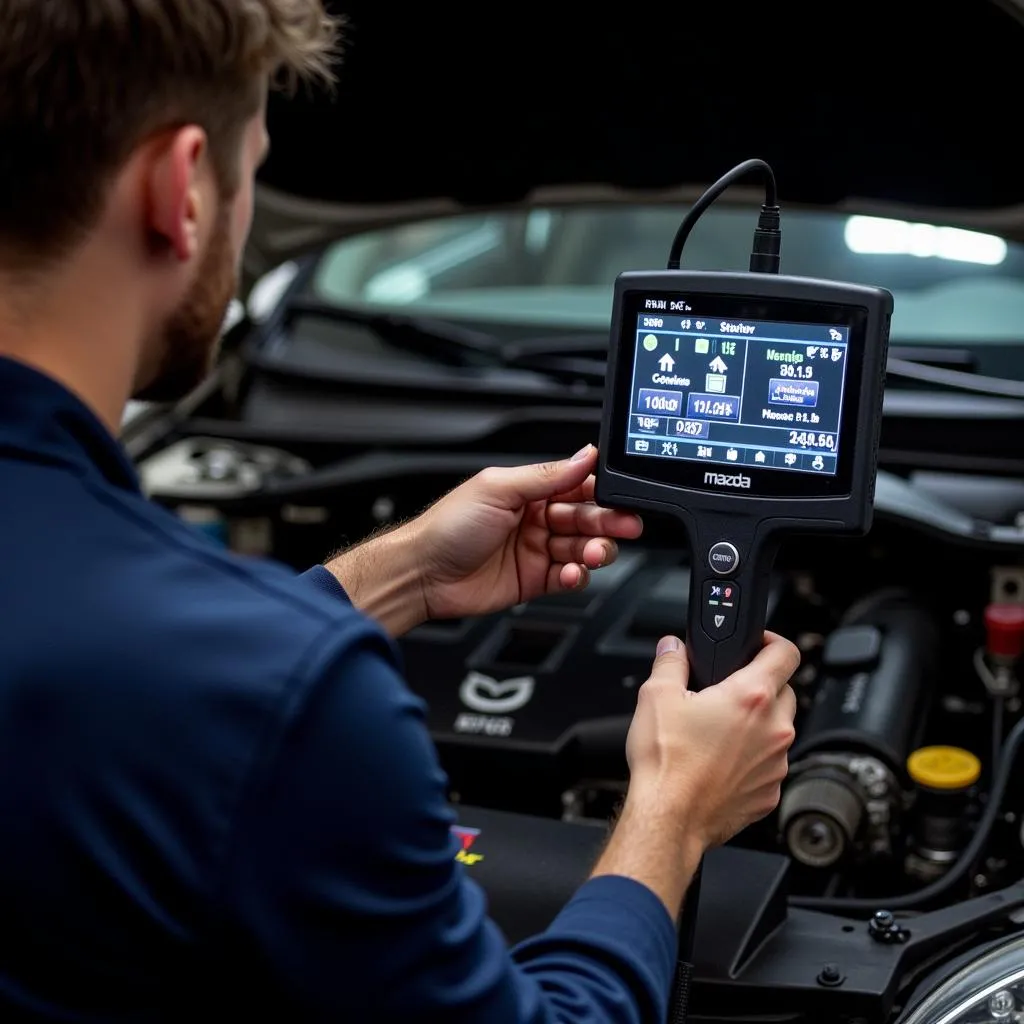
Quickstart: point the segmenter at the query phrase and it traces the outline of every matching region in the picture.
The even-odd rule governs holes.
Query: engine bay
[[[881,474],[874,529],[865,540],[806,538],[786,543],[777,558],[767,627],[795,640],[804,659],[793,681],[800,707],[788,781],[776,816],[741,834],[734,845],[788,858],[790,897],[796,906],[868,912],[887,903],[918,910],[1000,889],[1024,875],[1021,786],[1010,777],[992,815],[992,787],[1005,761],[1004,743],[1022,717],[1014,666],[1024,644],[1024,570],[1016,564],[1015,528],[986,526],[894,477]],[[621,799],[627,777],[623,746],[638,686],[646,679],[658,637],[684,630],[690,566],[672,523],[647,516],[642,540],[623,546],[617,562],[594,573],[588,589],[540,599],[489,617],[426,623],[400,640],[409,686],[426,701],[429,726],[458,804],[604,827]],[[424,458],[420,472],[366,456],[334,467],[333,480],[283,451],[192,438],[163,449],[142,464],[141,475],[152,496],[243,553],[274,556],[302,570],[338,546],[412,515],[469,474],[470,459]],[[959,859],[982,827],[985,851],[965,868]],[[356,526],[338,530],[339,513]]]
[[[904,526],[881,526],[867,543],[799,542],[782,551],[769,602],[768,628],[796,640],[804,659],[794,682],[800,707],[789,775],[777,816],[742,834],[736,844],[791,858],[790,892],[801,904],[825,910],[864,900],[864,911],[898,896],[908,897],[948,875],[984,816],[1007,734],[1021,716],[1016,680],[997,680],[1005,630],[1024,630],[1024,577],[1007,565],[978,566],[977,553],[942,552]],[[626,547],[614,565],[596,573],[587,591],[543,599],[488,619],[423,626],[403,641],[410,684],[428,703],[430,725],[458,798],[470,804],[570,820],[607,821],[625,787],[623,748],[636,688],[646,677],[657,639],[685,623],[689,570],[686,553],[646,544]],[[1020,879],[1023,867],[1018,792],[1005,795],[1002,813],[991,825],[986,857],[950,882],[945,899],[963,899]]]

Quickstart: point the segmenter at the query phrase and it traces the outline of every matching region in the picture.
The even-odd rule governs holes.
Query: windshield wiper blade
[[[920,365],[925,365],[970,373],[977,372],[977,357],[970,349],[943,345],[929,345],[896,343],[889,346],[888,355],[890,359],[902,359]]]
[[[391,346],[453,366],[466,367],[495,366],[504,364],[501,341],[484,332],[428,317],[364,311],[338,306],[307,297],[295,297],[289,304],[286,311],[287,320],[305,316],[364,326]]]
[[[313,316],[344,324],[356,324],[371,331],[390,345],[456,367],[485,367],[532,371],[569,384],[601,384],[605,378],[608,341],[605,334],[570,335],[505,342],[493,335],[431,317],[367,311],[340,306],[298,295],[287,305],[286,322],[299,316]],[[947,366],[936,366],[890,353],[886,366],[887,376],[998,397],[1024,399],[1024,382],[984,376],[964,371],[949,369],[948,362],[964,362],[955,358],[943,359]],[[908,352],[906,348],[894,347],[893,352]]]
[[[897,377],[990,396],[1024,399],[1024,382],[980,375],[928,365],[900,358],[890,357],[887,361],[886,376]]]
[[[608,334],[584,334],[523,339],[507,343],[503,346],[503,356],[507,367],[544,373],[572,385],[603,384],[606,375],[608,344]]]
[[[603,384],[606,376],[606,359],[592,359],[554,355],[539,355],[519,359],[509,367],[543,374],[569,384]]]
[[[290,302],[286,312],[286,321],[305,316],[364,326],[390,345],[450,366],[502,368],[540,373],[560,382],[602,384],[605,376],[607,345],[607,335],[575,335],[505,342],[487,333],[446,321],[428,317],[363,311],[335,305],[298,295]]]
[[[579,357],[588,355],[595,359],[605,360],[608,352],[608,333],[600,333],[528,338],[505,343],[502,350],[504,358],[508,365],[513,366],[541,357],[572,356]]]
[[[607,334],[574,335],[505,342],[485,332],[429,317],[362,311],[335,305],[306,297],[296,297],[288,304],[286,319],[307,316],[363,326],[394,347],[456,367],[501,367],[539,372],[568,383],[603,383],[606,371]],[[886,375],[985,395],[1024,399],[1024,382],[996,378],[928,364],[890,355]]]

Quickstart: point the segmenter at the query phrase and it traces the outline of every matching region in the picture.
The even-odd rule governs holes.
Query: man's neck
[[[0,301],[0,355],[15,359],[49,376],[78,396],[115,437],[119,435],[125,407],[133,389],[138,353],[132,339],[131,309],[113,297],[104,300],[102,292],[90,291],[90,281],[70,282],[34,295],[34,308],[25,302],[7,303]],[[0,284],[0,297],[5,289]]]

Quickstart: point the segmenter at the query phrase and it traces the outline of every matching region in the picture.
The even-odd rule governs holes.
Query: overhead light
[[[866,216],[850,216],[846,222],[844,234],[847,247],[856,254],[904,255],[994,266],[1003,263],[1007,254],[1007,243],[997,236],[956,228]]]

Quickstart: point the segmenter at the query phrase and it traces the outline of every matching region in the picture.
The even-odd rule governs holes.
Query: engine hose
[[[988,803],[971,840],[951,867],[940,879],[914,892],[887,898],[856,898],[790,897],[789,906],[837,914],[869,915],[881,908],[893,911],[919,909],[922,905],[947,896],[954,887],[967,876],[983,851],[1000,812],[1015,762],[1024,738],[1024,718],[1009,733],[1003,746],[991,787]]]
[[[995,776],[995,766],[999,765],[1001,751],[1003,746],[1002,735],[1004,727],[1005,711],[1005,698],[1001,696],[994,697],[992,713],[992,729],[991,746],[993,771],[991,775]]]
[[[875,610],[887,604],[894,603],[898,604],[911,600],[913,595],[906,588],[893,586],[881,589],[868,594],[849,607],[842,617],[840,625],[845,627],[860,624]]]

